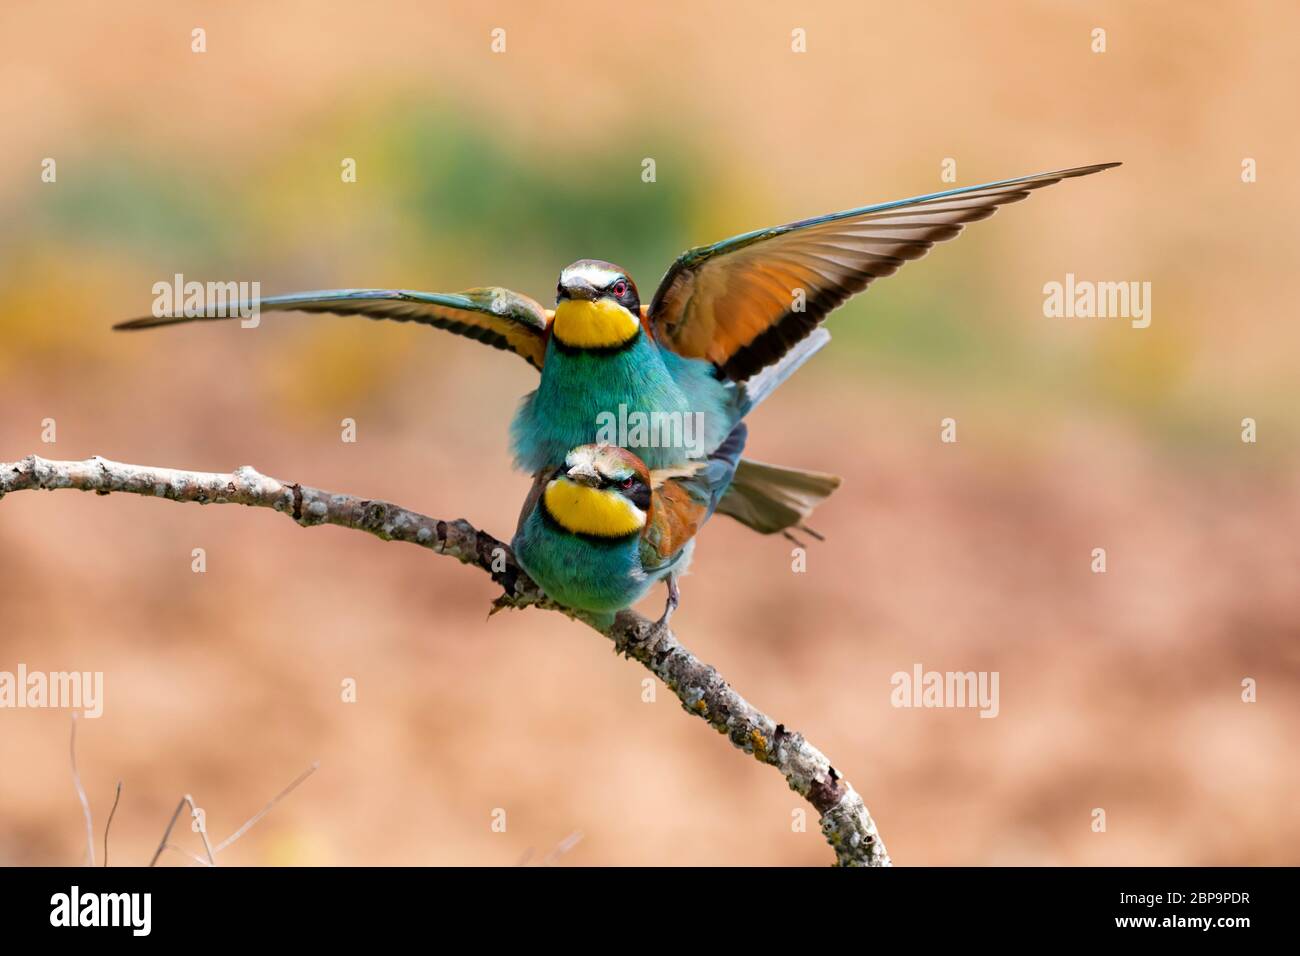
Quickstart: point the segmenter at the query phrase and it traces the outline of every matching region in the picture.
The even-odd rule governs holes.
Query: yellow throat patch
[[[623,537],[640,531],[645,526],[646,516],[632,502],[612,490],[592,488],[561,477],[549,482],[544,493],[545,507],[554,519],[567,530],[574,533],[613,538]]]
[[[551,331],[561,343],[570,347],[591,349],[617,347],[624,344],[640,331],[640,322],[629,311],[610,299],[591,300],[563,300],[557,305]]]

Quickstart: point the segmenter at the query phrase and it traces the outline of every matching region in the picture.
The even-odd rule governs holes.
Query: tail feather
[[[831,495],[842,484],[842,479],[835,475],[781,467],[741,458],[731,484],[717,506],[717,512],[731,517],[761,534],[771,534],[796,528],[820,538],[803,524],[817,506]]]

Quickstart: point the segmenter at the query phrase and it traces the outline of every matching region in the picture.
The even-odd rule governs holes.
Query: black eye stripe
[[[638,508],[644,512],[649,510],[651,495],[650,490],[643,481],[637,480],[631,489],[624,492],[627,496]]]
[[[630,308],[633,303],[639,304],[638,295],[634,283],[625,276],[616,279],[606,285],[602,291],[625,306]],[[621,295],[616,292],[616,287],[620,284],[624,284],[624,289]]]
[[[651,489],[639,476],[631,475],[632,486],[625,488],[622,483],[628,478],[613,478],[601,473],[598,488],[603,491],[612,491],[628,499],[642,511],[648,511],[651,501]]]

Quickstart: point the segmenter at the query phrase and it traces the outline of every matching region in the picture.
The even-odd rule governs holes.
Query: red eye
[[[628,284],[624,281],[620,280],[613,286],[611,291],[616,298],[621,298],[625,296],[628,290]]]
[[[634,477],[628,477],[621,482],[621,488],[625,490],[631,490],[635,483]]]

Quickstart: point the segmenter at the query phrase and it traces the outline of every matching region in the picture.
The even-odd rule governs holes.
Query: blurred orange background
[[[260,280],[264,295],[313,288],[510,286],[547,301],[560,267],[585,255],[628,265],[646,298],[679,250],[768,224],[944,188],[940,164],[955,158],[958,186],[1092,162],[1124,160],[1121,169],[1046,189],[879,284],[830,318],[833,343],[751,419],[752,457],[843,474],[845,485],[812,522],[828,536],[792,574],[790,544],[719,519],[704,531],[675,623],[683,641],[758,706],[818,744],[864,796],[897,864],[1275,864],[1300,862],[1299,433],[1293,231],[1300,213],[1294,5],[841,3],[521,3],[5,4],[0,21],[0,459],[89,457],[222,471],[247,463],[278,478],[389,500],[509,536],[528,481],[509,467],[506,422],[536,374],[515,358],[427,329],[341,318],[269,315],[255,334],[228,322],[124,337],[110,323],[149,311],[156,280]],[[508,864],[540,861],[571,833],[583,834],[564,864],[826,864],[832,857],[816,828],[791,829],[800,801],[778,777],[684,714],[666,689],[643,701],[643,670],[561,615],[522,611],[486,618],[492,582],[450,561],[339,529],[302,530],[267,512],[82,495],[19,493],[0,501],[0,669],[104,671],[105,715],[80,725],[77,753],[99,833],[122,779],[109,862],[147,863],[180,794],[193,792],[216,838],[234,830],[315,758],[321,769],[221,858],[240,864]],[[85,834],[69,771],[66,711],[0,710],[0,864],[76,864]],[[1000,672],[1001,714],[892,708],[890,676],[917,663],[930,670]],[[1152,282],[1153,323],[1043,317],[1043,285],[1070,272],[1082,279]],[[944,417],[958,420],[958,443],[938,441]],[[1244,417],[1258,421],[1258,443],[1240,441]],[[1108,572],[1091,573],[1093,548],[1107,549]],[[359,441],[340,442],[342,419],[356,419]],[[341,182],[343,159],[356,159],[357,183]],[[340,701],[344,679],[357,680],[357,703]],[[43,159],[57,160],[57,182],[41,182]],[[791,52],[793,29],[806,30],[807,53]],[[1241,701],[1243,679],[1257,681],[1258,702]],[[206,30],[206,53],[191,52],[193,28]]]

